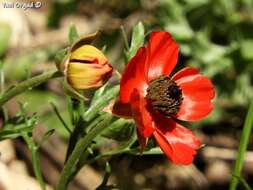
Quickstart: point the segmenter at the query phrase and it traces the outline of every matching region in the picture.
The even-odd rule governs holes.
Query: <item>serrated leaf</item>
[[[144,26],[142,22],[139,22],[133,29],[131,43],[129,50],[129,51],[126,52],[126,55],[128,60],[134,56],[139,48],[142,46],[143,46],[144,42],[145,36],[144,34],[145,30]]]

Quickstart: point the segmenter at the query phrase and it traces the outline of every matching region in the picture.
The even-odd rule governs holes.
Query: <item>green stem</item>
[[[232,179],[230,183],[230,187],[229,190],[236,190],[238,183],[239,182],[238,177],[234,177],[236,176],[240,176],[241,171],[243,166],[245,151],[246,153],[248,143],[252,128],[253,124],[253,100],[252,100],[246,117],[242,133],[237,157],[233,172],[234,176],[232,176]]]
[[[82,163],[82,166],[91,164],[100,159],[104,157],[110,157],[115,155],[119,155],[125,153],[130,153],[130,155],[132,150],[130,149],[124,149],[122,150],[110,151],[99,155],[87,161]]]
[[[104,157],[109,157],[122,154],[139,155],[148,155],[153,154],[148,151],[145,152],[145,151],[142,153],[140,152],[140,148],[125,148],[127,149],[123,149],[111,151],[106,152],[95,157],[82,163],[81,162],[82,166],[91,164],[100,159]]]
[[[23,137],[27,144],[30,151],[31,151],[32,161],[33,168],[36,178],[38,181],[40,185],[42,190],[45,190],[45,184],[41,171],[40,164],[38,156],[38,149],[34,142],[32,140],[28,135],[29,134],[25,133],[24,132]]]
[[[38,150],[37,152],[38,148],[37,147],[33,147],[32,151],[31,149],[32,155],[32,159],[33,167],[35,174],[36,177],[39,182],[42,189],[45,190],[46,188],[45,189],[45,184],[41,171],[40,164],[38,156]]]
[[[78,161],[80,157],[92,142],[92,140],[104,130],[112,118],[112,116],[108,114],[108,116],[95,127],[83,138],[78,141],[74,149],[66,163],[61,174],[59,182],[56,188],[56,190],[64,190],[66,189],[70,178],[72,173],[74,173],[71,171],[75,168]]]
[[[62,75],[59,71],[53,70],[55,71],[50,71],[43,73],[39,75],[26,80],[7,90],[1,95],[0,100],[0,107],[1,107],[8,101],[12,98],[25,91],[36,86],[37,86],[42,83],[52,78],[54,78],[62,76]]]
[[[85,135],[86,131],[88,131],[93,128],[108,116],[106,114],[99,117],[98,117],[92,121],[90,121],[88,122],[83,120],[83,118],[80,118],[78,122],[74,128],[73,132],[71,134],[68,146],[67,151],[65,162],[67,161],[75,146],[79,139],[83,137]]]
[[[72,133],[71,133],[67,149],[66,157],[65,158],[65,162],[67,161],[73,150],[76,145],[77,141],[79,140],[83,133],[83,129],[86,123],[85,123],[81,118],[75,126]]]
[[[89,156],[89,152],[86,150],[85,152],[80,158],[75,171],[72,171],[71,175],[70,176],[70,180],[80,171],[83,166],[91,164],[102,158],[106,157],[110,157],[115,155],[119,155],[124,153],[128,153],[131,154],[132,149],[123,149],[119,150],[109,151],[102,154],[98,155],[95,157],[89,160],[87,160],[88,156]]]

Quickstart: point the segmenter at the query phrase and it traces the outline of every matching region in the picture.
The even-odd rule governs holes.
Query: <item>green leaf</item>
[[[103,94],[106,90],[108,86],[108,83],[105,83],[103,86],[96,90],[96,92],[95,92],[93,97],[91,101],[91,105],[93,105]]]
[[[89,121],[93,119],[102,109],[103,108],[104,108],[114,97],[115,99],[119,92],[119,85],[116,86],[111,88],[104,93],[100,98],[95,101],[94,102],[85,113],[84,112],[83,118],[85,121]]]
[[[132,121],[121,118],[115,121],[110,125],[108,127],[103,133],[102,135],[107,138],[109,138],[114,139],[120,141],[125,141],[129,139],[133,134],[135,130],[135,128],[132,122]]]
[[[0,141],[7,139],[14,139],[18,137],[22,136],[21,132],[31,132],[34,127],[32,126],[27,126],[26,124],[22,124],[18,126],[14,126],[16,127],[11,129],[7,129],[3,128],[4,129],[0,130]]]
[[[131,149],[131,148],[135,143],[137,140],[137,134],[135,133],[133,133],[131,137],[126,141],[121,144],[119,148],[119,150],[126,150]]]
[[[74,109],[72,100],[71,96],[68,96],[68,94],[66,98],[67,104],[67,108],[70,120],[71,120],[71,124],[75,124]]]
[[[232,176],[238,179],[243,186],[244,186],[245,190],[252,190],[252,189],[244,178],[239,176],[235,175],[232,174]]]
[[[52,107],[55,113],[59,120],[62,124],[62,125],[66,131],[67,131],[71,134],[72,133],[71,129],[70,129],[65,121],[58,110],[56,105],[52,102],[50,102],[50,104]]]
[[[233,171],[233,176],[230,182],[230,186],[229,190],[235,190],[237,189],[238,181],[239,181],[238,178],[234,177],[235,176],[240,176],[241,172],[244,162],[245,152],[247,151],[247,147],[250,139],[250,135],[252,130],[253,124],[253,119],[252,114],[253,116],[253,100],[252,100],[249,106],[249,107],[245,120],[243,128],[242,133],[240,140],[238,152],[236,160]]]
[[[8,48],[11,35],[11,26],[10,28],[9,24],[5,23],[0,23],[0,57],[3,56],[3,55],[6,51]]]
[[[150,150],[145,150],[142,154],[139,149],[132,149],[128,152],[131,154],[136,155],[159,155],[163,154],[163,153],[159,147],[156,147],[152,148],[148,149]]]
[[[93,128],[101,122],[109,116],[107,115],[111,115],[107,113],[102,113],[102,114],[95,118],[92,119],[94,120],[84,121],[83,120],[83,125],[85,125],[85,131],[88,133]]]
[[[69,29],[69,35],[68,33],[69,43],[72,44],[78,41],[79,40],[79,36],[75,25],[73,24],[72,23]]]
[[[17,116],[9,120],[3,127],[0,131],[0,141],[6,139],[11,139],[16,138],[20,136],[25,132],[28,133],[32,132],[33,129],[37,123],[37,116],[35,115],[30,116],[32,117],[28,117],[24,118],[23,116]]]
[[[142,154],[145,155],[159,155],[163,154],[163,153],[159,147],[156,147],[152,148],[148,150],[143,152]]]
[[[134,56],[139,48],[142,46],[143,46],[145,37],[144,33],[145,31],[144,24],[143,26],[142,22],[139,22],[133,29],[131,43],[129,50],[129,51],[126,52],[126,56],[128,60]]]

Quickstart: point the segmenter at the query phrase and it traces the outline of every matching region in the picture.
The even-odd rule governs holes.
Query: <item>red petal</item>
[[[115,115],[125,118],[132,118],[132,112],[130,104],[125,104],[119,101],[117,101],[113,104],[112,109],[112,113]]]
[[[174,122],[173,120],[167,118],[165,119],[164,120],[162,125],[161,120],[160,121],[154,133],[153,133],[156,140],[160,147],[167,156],[173,163],[178,164],[190,164],[192,163],[197,150],[200,146],[200,142],[194,135],[192,131]]]
[[[137,134],[139,143],[140,145],[140,152],[142,153],[147,145],[148,141],[148,138],[147,138],[140,134],[139,130],[137,130]]]
[[[197,74],[199,73],[199,70],[197,68],[191,67],[186,67],[182,69],[181,70],[174,74],[172,78],[174,81],[186,76]]]
[[[180,79],[180,74],[175,77],[172,79],[177,78],[176,82],[180,87],[182,89],[183,99],[179,112],[177,114],[176,118],[187,121],[193,121],[201,119],[206,116],[212,111],[213,107],[211,100],[214,98],[215,94],[214,88],[212,83],[208,78],[203,76],[204,75],[196,74],[190,74],[190,72],[186,73],[184,77],[182,74]]]
[[[147,46],[147,52],[146,69],[146,73],[148,80],[149,81],[150,81],[162,75],[169,75],[175,66],[177,62],[178,58],[178,46],[171,36],[168,32],[153,32],[150,37],[149,42]]]
[[[146,52],[145,48],[140,48],[137,53],[130,61],[127,65],[122,76],[122,78],[120,84],[120,101],[123,103],[129,103],[132,91],[134,90],[132,89],[136,89],[144,96],[146,92],[147,85],[144,74],[144,69],[146,56]]]
[[[137,125],[138,130],[140,135],[146,138],[147,137],[151,136],[154,130],[154,122],[152,117],[146,107],[147,105],[147,103],[144,97],[143,98],[135,88],[131,96],[131,103],[132,115]]]

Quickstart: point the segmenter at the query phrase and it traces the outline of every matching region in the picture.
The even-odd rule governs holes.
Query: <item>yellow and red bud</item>
[[[108,62],[108,60],[102,52],[95,47],[91,45],[83,45],[75,49],[72,49],[68,58],[66,62],[65,63],[65,72],[68,83],[75,89],[79,90],[83,89],[96,88],[101,86],[111,77],[112,71],[112,67]]]

